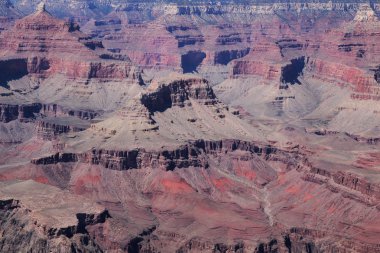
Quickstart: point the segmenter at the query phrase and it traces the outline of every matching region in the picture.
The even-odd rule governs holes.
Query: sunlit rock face
[[[259,253],[290,252],[380,252],[380,39],[379,4],[372,1],[222,1],[218,2],[200,1],[64,1],[0,0],[0,251],[9,252],[224,252],[255,252]]]
[[[378,21],[378,18],[375,12],[369,4],[364,4],[360,5],[358,10],[356,14],[354,19],[355,21],[364,22],[368,22]]]
[[[0,43],[3,49],[1,53],[1,58],[23,58],[27,63],[27,72],[38,74],[42,77],[46,77],[59,73],[66,74],[71,77],[91,78],[95,77],[106,78],[124,78],[128,77],[130,67],[127,62],[118,64],[110,61],[100,61],[100,56],[106,56],[102,54],[103,46],[101,42],[90,40],[89,37],[79,31],[79,26],[74,23],[64,21],[57,19],[47,12],[43,3],[38,5],[35,13],[16,21],[14,27],[2,34],[0,39]],[[18,67],[12,67],[14,70]],[[112,59],[112,55],[108,56]]]

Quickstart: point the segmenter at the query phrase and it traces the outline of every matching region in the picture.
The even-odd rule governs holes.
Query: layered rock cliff
[[[2,251],[13,252],[29,250],[38,250],[43,251],[50,250],[58,252],[66,252],[68,249],[82,251],[101,252],[103,251],[94,240],[94,234],[90,234],[91,227],[103,226],[110,217],[109,213],[100,206],[94,205],[91,206],[88,200],[83,199],[83,205],[87,207],[90,213],[82,212],[86,209],[75,203],[72,197],[65,194],[57,188],[40,184],[32,181],[25,182],[1,183],[2,189],[0,193],[0,204],[1,222],[0,229],[3,235],[0,241],[0,247]],[[32,196],[34,195],[45,194],[45,196],[37,202],[30,201],[27,197],[20,195],[20,191],[14,191],[13,187],[31,191],[26,195]],[[61,209],[64,205],[54,198],[60,196],[61,200],[71,207],[65,210]],[[61,212],[61,220],[54,219],[55,212]]]
[[[106,79],[137,79],[135,71],[128,61],[112,60],[116,57],[103,50],[103,44],[99,41],[94,41],[79,31],[79,26],[72,22],[63,21],[55,18],[42,6],[34,13],[16,22],[13,28],[0,36],[0,44],[2,48],[7,49],[2,52],[0,61],[7,69],[7,76],[2,77],[1,81],[6,82],[10,80],[18,79],[26,75],[31,75],[41,78],[47,78],[59,74],[65,75],[69,78],[80,78],[89,79],[93,78]],[[100,59],[105,58],[109,60]]]

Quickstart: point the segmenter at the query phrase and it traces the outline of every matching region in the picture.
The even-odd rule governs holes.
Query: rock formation
[[[58,73],[66,74],[69,78],[101,78],[105,79],[120,78],[127,78],[132,76],[130,63],[111,60],[106,61],[99,58],[105,57],[107,53],[101,53],[102,46],[101,42],[93,41],[80,32],[78,26],[74,23],[58,20],[45,10],[45,5],[43,4],[38,6],[36,12],[16,22],[15,26],[10,30],[1,35],[0,41],[1,47],[5,49],[2,53],[2,63],[8,65],[9,69],[7,79],[13,79],[22,77],[22,75],[33,74],[39,77],[45,78]],[[13,73],[14,69],[25,72],[21,73]],[[11,60],[15,67],[9,66]],[[112,59],[112,54],[107,57]],[[98,48],[100,52],[96,52]]]
[[[110,217],[107,210],[101,210],[100,206],[93,205],[82,200],[81,205],[77,204],[72,196],[68,196],[58,189],[54,187],[45,186],[33,181],[26,181],[22,183],[2,183],[0,206],[0,213],[2,214],[0,230],[4,233],[0,243],[0,248],[5,251],[42,250],[50,250],[55,251],[64,250],[69,248],[77,250],[85,250],[95,252],[102,252],[101,248],[95,243],[87,229],[87,226],[103,225]],[[44,199],[40,199],[38,203],[32,202],[23,194],[19,194],[21,189],[29,192],[29,197],[35,195],[45,195]],[[56,200],[60,196],[65,203],[71,207],[66,210],[61,209],[64,205]],[[61,221],[54,218],[54,212],[61,212]],[[11,190],[16,187],[18,188],[18,193]],[[84,213],[86,212],[95,212],[93,213]]]
[[[354,19],[354,21],[365,22],[369,22],[378,21],[378,18],[376,14],[372,8],[369,4],[361,4],[359,8]]]

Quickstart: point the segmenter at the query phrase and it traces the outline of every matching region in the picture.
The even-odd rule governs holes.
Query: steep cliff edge
[[[79,26],[72,22],[63,21],[55,18],[42,5],[37,9],[35,13],[16,21],[14,27],[0,35],[0,44],[3,49],[0,55],[0,62],[8,68],[6,76],[2,77],[2,82],[7,82],[11,80],[18,79],[26,75],[32,75],[39,78],[47,78],[59,74],[63,74],[70,78],[80,78],[89,79],[93,78],[108,79],[123,79],[125,78],[134,79],[138,78],[127,58],[125,61],[112,60],[114,56],[104,50],[101,42],[92,40],[86,35],[79,31]],[[103,60],[100,58],[108,58],[111,60]]]
[[[45,5],[41,5],[34,13],[16,21],[14,26],[0,35],[0,42],[2,49],[0,55],[0,66],[2,70],[0,74],[0,85],[12,95],[5,95],[0,97],[1,111],[1,122],[7,122],[17,119],[34,119],[34,114],[43,113],[46,106],[55,105],[58,109],[65,108],[65,114],[72,115],[83,114],[83,118],[92,118],[99,113],[94,112],[109,110],[116,108],[120,102],[136,95],[143,84],[141,77],[141,69],[132,65],[128,58],[105,50],[100,40],[93,40],[87,35],[79,31],[79,27],[76,23],[57,19],[46,10]],[[104,96],[100,101],[99,96]],[[25,110],[27,115],[22,115]]]
[[[92,125],[90,129],[80,133],[76,138],[69,138],[68,153],[86,152],[95,146],[108,150],[130,150],[143,148],[156,150],[155,142],[167,147],[177,147],[186,143],[190,140],[204,139],[209,140],[232,139],[249,139],[262,141],[264,138],[259,134],[259,130],[254,128],[239,118],[226,106],[217,99],[208,83],[205,79],[192,75],[182,75],[174,74],[154,81],[144,92],[130,101],[114,115],[101,122]],[[89,142],[75,143],[85,136],[93,136]]]
[[[1,251],[14,252],[29,250],[37,250],[46,251],[51,250],[57,252],[71,250],[98,252],[102,252],[102,249],[95,243],[93,235],[90,235],[86,228],[93,226],[103,225],[110,216],[102,207],[84,200],[78,202],[78,199],[54,187],[40,184],[32,181],[26,181],[24,182],[13,182],[1,183],[0,198],[0,204],[1,222],[0,229],[3,235],[0,240],[0,247]],[[41,197],[31,201],[29,198],[39,196]]]

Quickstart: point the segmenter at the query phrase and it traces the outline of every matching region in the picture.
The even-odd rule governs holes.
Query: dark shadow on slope
[[[202,62],[206,56],[207,55],[203,52],[199,51],[190,51],[186,54],[181,56],[181,66],[183,70],[184,73],[189,73],[196,72],[197,68]]]
[[[19,79],[27,75],[28,75],[28,64],[26,59],[10,59],[12,60],[8,60],[0,61],[0,86],[7,87],[8,87],[8,82],[10,81]]]
[[[292,59],[290,64],[283,67],[282,70],[281,82],[284,83],[297,84],[301,84],[298,78],[302,75],[305,65],[305,57],[299,57],[301,58]]]
[[[172,100],[170,88],[166,86],[163,87],[157,91],[148,95],[144,94],[141,99],[141,103],[151,112],[163,112],[168,109],[172,107]]]
[[[243,50],[229,50],[217,52],[215,55],[214,63],[217,64],[226,65],[233,60],[241,58],[245,56],[250,52],[250,48],[247,48]]]
[[[379,85],[380,83],[380,65],[378,68],[373,71],[375,71],[374,78]]]

